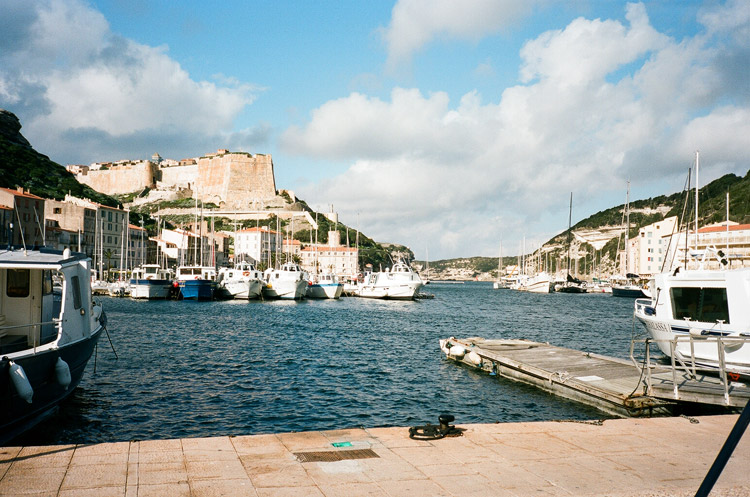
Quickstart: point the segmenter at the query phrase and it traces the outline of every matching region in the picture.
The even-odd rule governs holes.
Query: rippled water
[[[439,412],[453,413],[459,423],[605,418],[600,411],[544,393],[532,387],[480,373],[444,359],[437,340],[445,337],[525,338],[613,356],[627,357],[632,325],[632,300],[603,295],[533,294],[493,289],[489,283],[446,284],[434,283],[426,287],[435,299],[407,302],[343,298],[337,301],[215,302],[153,302],[103,298],[110,336],[120,359],[116,359],[104,335],[78,389],[40,429],[21,438],[26,444],[81,443],[381,426],[405,426],[437,421]]]

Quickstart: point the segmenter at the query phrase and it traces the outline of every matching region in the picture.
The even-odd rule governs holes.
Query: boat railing
[[[34,323],[28,323],[17,325],[4,325],[0,326],[0,338],[16,334],[10,333],[9,335],[9,331],[14,330],[29,329],[26,333],[19,334],[17,335],[27,337],[31,337],[32,341],[32,347],[36,348],[37,346],[44,345],[40,342],[42,341],[41,332],[43,326],[51,325],[55,326],[58,330],[61,324],[61,319],[56,318],[49,321]],[[53,340],[48,340],[44,343],[47,343]]]
[[[666,340],[658,340],[651,338],[631,339],[630,359],[641,372],[646,389],[646,395],[653,395],[653,374],[658,373],[671,372],[673,389],[673,396],[676,401],[680,399],[679,387],[682,379],[677,377],[684,375],[696,380],[700,374],[710,374],[718,377],[723,387],[725,405],[730,405],[729,395],[731,382],[739,380],[741,374],[727,369],[726,354],[727,349],[735,350],[750,343],[750,336],[690,335],[685,335]],[[705,361],[695,357],[695,347],[696,343],[704,344],[712,342],[716,344],[718,361],[716,365],[704,365]],[[652,360],[651,345],[660,343],[669,344],[670,360],[669,364],[659,363]],[[641,358],[635,356],[635,350],[638,343],[644,344],[644,354]],[[688,344],[690,353],[686,354],[682,350],[677,350],[678,345]]]

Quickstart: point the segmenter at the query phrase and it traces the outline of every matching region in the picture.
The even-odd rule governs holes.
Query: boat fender
[[[454,346],[450,348],[450,356],[451,356],[459,360],[463,358],[466,352],[466,350],[463,346],[459,345],[454,345]]]
[[[102,307],[99,305],[94,305],[93,308],[92,312],[93,316],[96,321],[99,321],[99,319],[102,314]]]
[[[66,391],[71,383],[71,375],[69,367],[67,363],[59,356],[55,366],[55,373],[58,382]]]
[[[247,271],[245,271],[241,274],[246,277],[249,276],[250,273]]]
[[[11,360],[10,365],[9,373],[15,388],[20,397],[24,399],[27,403],[32,404],[33,389],[22,367]]]
[[[474,351],[472,351],[468,354],[468,358],[471,363],[477,366],[479,366],[482,364],[482,360],[481,356]]]

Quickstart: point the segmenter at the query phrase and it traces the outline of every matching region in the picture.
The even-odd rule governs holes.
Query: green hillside
[[[14,114],[0,109],[0,186],[11,188],[18,186],[25,188],[33,194],[41,197],[62,200],[68,193],[78,197],[87,198],[102,204],[112,206],[118,205],[116,200],[106,195],[99,193],[87,186],[79,183],[72,174],[59,164],[55,163],[46,156],[35,151],[20,133],[21,126]]]

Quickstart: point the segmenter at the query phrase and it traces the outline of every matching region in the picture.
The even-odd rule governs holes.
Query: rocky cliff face
[[[16,115],[4,109],[0,109],[0,136],[13,144],[31,148],[30,143],[21,135],[20,130],[22,126]]]

